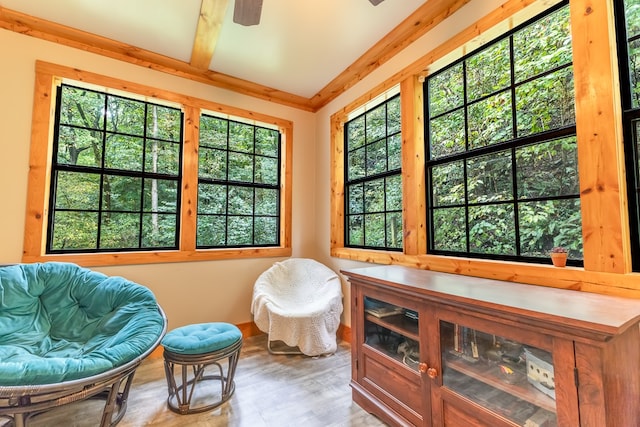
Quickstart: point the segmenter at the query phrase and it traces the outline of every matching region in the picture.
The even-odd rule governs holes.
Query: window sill
[[[85,254],[60,254],[38,255],[24,255],[22,259],[23,263],[44,262],[70,262],[87,267],[146,264],[181,262],[191,262],[217,260],[274,257],[284,257],[291,256],[291,247],[259,248],[215,249],[206,250],[184,251],[129,252],[120,252]]]

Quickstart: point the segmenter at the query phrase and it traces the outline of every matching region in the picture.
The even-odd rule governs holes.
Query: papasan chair
[[[251,311],[254,316],[254,321],[259,329],[268,334],[268,351],[274,354],[304,354],[310,356],[328,355],[334,353],[337,348],[336,335],[343,307],[342,300],[341,281],[336,273],[324,265],[312,259],[292,258],[281,262],[277,262],[259,276],[254,285]],[[294,350],[277,351],[272,346],[275,341],[281,341]]]

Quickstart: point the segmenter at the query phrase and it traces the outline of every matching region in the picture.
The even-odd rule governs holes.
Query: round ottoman
[[[169,395],[167,401],[168,407],[173,411],[180,414],[187,414],[207,411],[215,408],[228,400],[232,395],[235,389],[234,376],[242,343],[242,334],[236,326],[221,322],[195,324],[177,328],[166,334],[162,341],[164,349],[164,363]],[[213,396],[203,395],[196,390],[196,386],[206,380],[219,381],[220,388],[213,391]],[[205,368],[216,366],[215,374],[205,375]],[[196,400],[192,408],[193,396],[197,396]],[[176,372],[178,365],[181,369]]]

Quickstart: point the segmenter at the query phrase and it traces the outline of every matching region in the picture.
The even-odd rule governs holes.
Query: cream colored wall
[[[316,258],[317,235],[315,200],[313,190],[316,177],[315,146],[315,119],[313,114],[249,97],[221,89],[52,43],[0,29],[0,212],[0,264],[20,262],[22,253],[33,97],[35,60],[42,60],[147,85],[289,120],[294,121],[292,237],[293,256]],[[192,323],[210,321],[225,321],[237,324],[251,321],[250,306],[253,281],[277,259],[258,259],[123,266],[96,269],[109,274],[117,274],[146,285],[154,292],[168,317],[170,328]]]
[[[424,36],[409,46],[389,61],[378,68],[371,74],[323,108],[316,114],[317,162],[317,187],[316,203],[320,207],[316,219],[316,233],[320,238],[317,243],[318,260],[322,261],[336,271],[366,266],[371,264],[330,257],[330,226],[331,169],[330,158],[331,153],[330,128],[330,117],[335,113],[360,97],[366,94],[458,33],[501,5],[505,0],[473,0],[453,15]],[[343,292],[346,303],[346,311],[343,315],[343,323],[350,326],[351,322],[348,306],[350,295],[349,283],[343,278]]]

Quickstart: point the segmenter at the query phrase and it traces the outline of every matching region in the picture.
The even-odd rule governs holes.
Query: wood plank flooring
[[[235,377],[236,389],[230,400],[213,411],[199,414],[179,415],[172,412],[166,407],[167,389],[162,358],[147,359],[138,368],[130,394],[127,412],[119,427],[161,426],[165,427],[202,426],[259,427],[286,427],[290,426],[319,427],[374,427],[387,425],[351,401],[351,389],[349,385],[351,371],[349,342],[341,342],[336,353],[330,356],[314,358],[300,355],[272,355],[266,349],[266,335],[245,338]],[[78,403],[59,408],[35,418],[29,426],[35,427],[95,427],[99,422],[103,402],[98,400]]]

